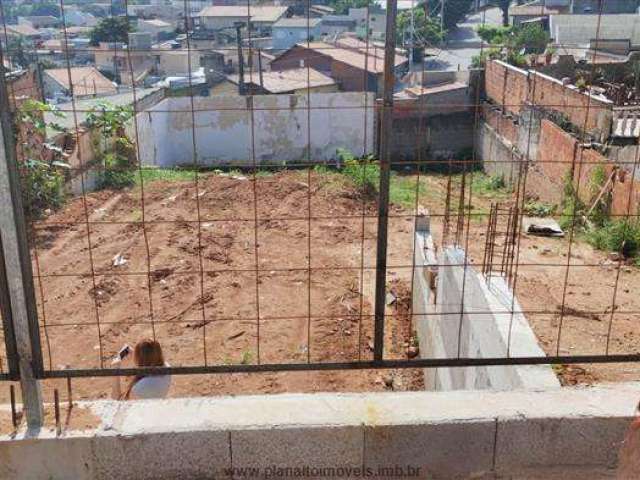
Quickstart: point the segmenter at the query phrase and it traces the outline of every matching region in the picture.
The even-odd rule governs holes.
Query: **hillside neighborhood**
[[[607,479],[640,478],[640,424],[636,417],[640,387],[640,0],[66,0],[0,1],[0,203],[0,299],[0,478],[218,478],[221,465],[263,464],[331,457],[327,465],[387,461],[373,476],[325,471],[310,478],[379,478]],[[262,469],[256,475],[226,471],[220,478],[291,478]],[[20,461],[26,448],[38,459],[25,468]],[[46,447],[32,425],[49,428]],[[415,462],[425,475],[401,469]],[[79,442],[58,448],[59,439]]]

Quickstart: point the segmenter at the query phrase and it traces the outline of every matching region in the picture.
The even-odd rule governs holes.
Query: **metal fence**
[[[412,144],[414,159],[397,161],[392,150],[394,118],[399,114],[393,85],[401,81],[396,70],[396,1],[387,2],[384,55],[370,28],[373,5],[366,8],[364,36],[344,48],[333,42],[314,45],[308,1],[299,56],[291,57],[306,74],[285,107],[267,96],[263,60],[253,11],[263,8],[246,2],[247,20],[215,32],[231,44],[205,47],[193,30],[190,1],[184,0],[182,54],[186,52],[184,87],[155,106],[142,105],[148,91],[134,81],[146,56],[179,56],[172,51],[117,44],[70,47],[72,33],[64,14],[69,8],[60,0],[60,52],[51,56],[61,67],[53,78],[42,66],[45,49],[15,44],[4,4],[4,57],[33,56],[45,86],[61,84],[69,98],[57,110],[64,114],[69,128],[57,140],[74,161],[63,174],[80,192],[59,208],[27,216],[33,277],[25,280],[33,283],[38,310],[30,336],[36,378],[65,378],[159,373],[184,374],[205,373],[629,362],[640,360],[636,351],[611,352],[612,326],[617,315],[637,315],[638,311],[620,309],[617,303],[624,257],[620,251],[607,278],[613,281],[609,306],[577,311],[570,301],[573,272],[602,265],[572,262],[583,211],[562,212],[570,218],[564,262],[532,262],[521,258],[522,224],[528,195],[529,147],[515,169],[512,192],[486,211],[473,210],[481,189],[477,139],[485,105],[479,84],[467,112],[474,117],[472,155],[436,159],[427,150],[430,105],[425,101],[408,108],[420,114]],[[558,317],[554,351],[544,356],[418,358],[412,352],[416,318],[430,316],[398,301],[413,297],[415,271],[427,268],[416,264],[414,225],[425,206],[433,223],[441,225],[441,245],[457,245],[469,253],[477,242],[485,241],[482,262],[465,257],[465,267],[477,266],[490,277],[498,270],[508,278],[516,296],[521,288],[518,278],[530,268],[546,268],[563,277],[561,303],[510,311],[532,317]],[[114,74],[132,85],[123,91],[134,110],[127,127],[137,163],[113,165],[118,154],[110,142],[124,131],[110,132],[104,116],[123,112],[92,101],[102,79],[77,77],[76,55],[112,55]],[[354,105],[323,104],[311,86],[319,56],[356,55],[364,65],[342,79],[374,89],[382,98],[374,103],[365,92]],[[193,58],[207,54],[235,56],[239,72],[234,81],[247,104],[239,109],[226,92],[214,106],[201,94]],[[234,122],[243,124],[247,155],[236,172],[232,162],[217,166],[205,149],[208,119],[227,119],[236,114]],[[140,160],[156,146],[142,138],[151,126],[164,121],[167,135],[174,135],[178,122],[189,140],[174,147],[190,156],[189,169],[151,169]],[[258,158],[258,144],[272,126],[263,123],[266,112],[298,123],[288,134],[302,137],[307,145],[297,160],[284,162],[266,156]],[[334,133],[328,120],[350,115],[357,111],[363,147],[352,154],[319,160],[313,147]],[[109,363],[122,345],[148,336],[164,345],[172,367],[116,368]],[[604,327],[596,348],[574,354],[562,346],[562,331],[568,317],[597,317]],[[16,356],[7,291],[0,287],[4,333],[9,360],[0,363],[0,379],[16,378]],[[576,206],[588,160],[581,158],[553,162],[568,165],[578,180],[570,195]],[[95,183],[131,174],[135,186],[94,191]],[[445,172],[446,199],[432,199],[431,171]],[[25,97],[8,86],[15,121]],[[430,91],[424,81],[431,73],[421,67],[416,96]],[[505,236],[499,269],[495,267],[496,239]],[[634,222],[632,181],[625,218]],[[402,179],[404,204],[389,195]],[[102,114],[103,123],[88,129],[88,116]],[[552,109],[557,105],[536,103],[534,78],[531,107]],[[586,133],[592,96],[586,96],[585,121],[581,131]],[[464,295],[459,309],[445,314],[470,314]],[[235,143],[238,130],[229,129],[225,141]],[[20,163],[26,154],[19,137],[17,157]],[[131,20],[126,0],[123,14],[110,17]],[[408,291],[397,293],[399,277]],[[277,140],[285,145],[293,139],[281,135]],[[6,285],[6,274],[0,270],[0,285]],[[572,335],[580,335],[580,326],[572,326]],[[484,158],[485,165],[504,161]],[[22,178],[30,172],[21,163]],[[634,179],[638,156],[630,174]],[[475,230],[486,232],[480,241]],[[44,110],[44,120],[54,114]]]

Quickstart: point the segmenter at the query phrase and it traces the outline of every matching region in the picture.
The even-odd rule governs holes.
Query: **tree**
[[[515,33],[514,48],[520,50],[524,48],[527,53],[543,54],[550,40],[549,34],[545,31],[541,25],[537,24],[530,24],[517,29]]]
[[[335,9],[335,13],[340,15],[344,14],[348,14],[349,8],[361,8],[366,7],[369,5],[373,7],[374,3],[372,0],[329,0],[329,6]]]
[[[108,17],[101,20],[90,32],[90,45],[94,46],[98,46],[100,42],[117,42],[128,43],[128,34],[134,31],[134,29],[127,17],[121,16],[123,17]]]
[[[423,46],[437,44],[442,41],[443,37],[439,23],[432,18],[427,17],[423,8],[415,8],[413,21],[415,30],[416,43]],[[399,13],[397,19],[397,33],[398,43],[402,44],[404,39],[410,34],[411,24],[411,10],[406,10]]]
[[[454,27],[463,20],[468,13],[473,2],[473,0],[465,0],[445,1],[443,10],[441,7],[441,0],[429,0],[427,4],[425,5],[429,12],[429,16],[433,18],[437,16],[439,17],[442,10],[444,15],[443,20],[443,28],[450,29]]]
[[[490,3],[498,7],[502,10],[503,24],[504,27],[509,26],[509,7],[511,3],[511,0],[494,0]]]

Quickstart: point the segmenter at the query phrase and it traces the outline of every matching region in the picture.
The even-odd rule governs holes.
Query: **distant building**
[[[249,8],[246,4],[241,6],[212,6],[202,9],[196,16],[196,23],[201,27],[210,30],[218,30],[228,28],[233,28],[238,22],[246,25],[249,19],[252,28],[261,34],[269,34],[273,25],[281,19],[288,16],[289,7],[253,5]]]
[[[73,5],[65,6],[64,15],[66,26],[93,27],[98,24],[98,20],[93,14],[81,11],[79,8]]]
[[[43,71],[43,82],[45,98],[57,99],[71,96],[72,91],[71,84],[73,87],[73,95],[78,98],[93,96],[98,96],[109,95],[117,93],[117,89],[116,85],[99,72],[96,67],[74,67],[70,68],[48,69]]]
[[[308,41],[320,40],[322,19],[320,18],[300,18],[283,18],[274,24],[272,28],[273,48],[277,50],[283,50],[288,49],[296,44]]]
[[[6,25],[6,35],[9,37],[23,37],[31,41],[36,42],[42,38],[42,32],[28,24],[20,24],[16,25]],[[4,42],[4,37],[0,39]]]
[[[517,26],[530,21],[539,20],[544,22],[548,21],[549,16],[564,13],[569,13],[570,9],[569,5],[558,5],[556,1],[555,5],[549,5],[541,1],[543,0],[539,0],[522,5],[512,5],[509,9],[509,17],[511,25]]]
[[[152,52],[156,59],[156,67],[157,73],[163,76],[187,76],[189,72],[193,72],[201,68],[201,63],[200,59],[203,52],[199,51],[190,51],[183,49],[179,50],[159,50]]]
[[[367,49],[355,44],[358,40],[354,39],[354,46],[347,47],[323,42],[315,42],[308,44],[298,44],[288,50],[271,62],[271,71],[277,71],[300,68],[308,66],[325,74],[337,81],[341,89],[345,91],[371,91],[381,95],[383,88],[384,58],[384,50],[371,46]],[[408,58],[397,54],[395,58],[394,72],[398,77],[406,73],[408,69]]]
[[[160,19],[148,19],[150,20],[139,19],[137,23],[137,31],[140,32],[149,33],[151,36],[154,42],[160,39],[165,39],[167,35],[175,31],[175,25]]]
[[[355,29],[358,34],[363,37],[370,36],[382,37],[386,31],[386,13],[381,8],[373,6],[375,7],[363,8],[350,8],[349,11],[348,16],[356,21],[356,25]]]
[[[549,29],[552,40],[558,45],[579,46],[586,46],[596,39],[596,31],[598,39],[602,41],[617,40],[629,41],[631,47],[640,47],[640,15],[634,14],[611,14],[603,15],[593,14],[591,15],[552,15],[549,20]]]
[[[312,68],[300,68],[280,71],[263,72],[262,77],[262,85],[260,82],[260,74],[254,73],[250,78],[245,75],[245,85],[247,93],[256,94],[291,94],[324,93],[334,92],[338,91],[338,85],[336,81],[330,77]],[[232,75],[228,77],[231,82],[238,85],[239,81],[239,75]]]
[[[332,36],[336,36],[344,32],[355,31],[356,25],[357,23],[355,19],[347,15],[325,15],[322,19],[321,31],[323,35]]]
[[[18,17],[18,24],[25,24],[37,29],[42,28],[47,28],[54,27],[60,23],[60,20],[53,16],[48,15],[44,16],[32,16]]]

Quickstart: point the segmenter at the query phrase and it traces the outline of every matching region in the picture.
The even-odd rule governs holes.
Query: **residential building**
[[[347,91],[371,91],[381,95],[383,88],[384,58],[384,50],[374,47],[367,48],[355,47],[348,47],[322,42],[315,42],[308,44],[298,44],[288,50],[271,62],[271,71],[278,71],[299,68],[308,66],[325,74],[337,81],[341,89]],[[396,54],[395,59],[394,71],[397,77],[407,72],[408,67],[408,60],[404,55]]]
[[[43,71],[43,84],[45,97],[49,99],[58,99],[70,97],[72,92],[75,97],[80,98],[90,96],[99,96],[115,94],[118,90],[115,84],[99,72],[97,68],[93,67],[73,67],[69,69],[65,68],[49,69]]]
[[[308,18],[298,17],[296,18],[283,18],[274,24],[272,28],[273,48],[277,50],[283,50],[288,49],[296,44],[319,39],[321,35],[321,30],[322,18]]]
[[[18,24],[25,24],[37,29],[42,28],[46,28],[53,27],[57,26],[60,22],[60,20],[53,16],[47,15],[45,16],[32,16],[18,17]]]
[[[280,71],[263,72],[261,76],[255,72],[251,77],[245,76],[244,83],[247,93],[258,94],[291,94],[324,93],[334,92],[338,91],[338,85],[336,81],[330,77],[312,68],[298,68]],[[238,85],[239,81],[239,75],[231,75],[227,78],[234,84]]]
[[[42,32],[28,24],[19,24],[15,25],[6,25],[6,35],[9,37],[22,37],[32,42],[36,43],[42,39]],[[4,37],[0,40],[4,41]]]
[[[94,15],[90,13],[81,11],[78,7],[74,5],[65,6],[64,13],[64,17],[66,26],[93,27],[98,24],[98,19]]]
[[[329,6],[325,5],[311,5],[309,9],[309,15],[312,17],[323,17],[327,15],[331,15],[335,14],[335,9]]]
[[[261,34],[270,34],[272,26],[281,19],[288,16],[289,7],[257,5],[249,8],[246,4],[242,6],[223,6],[207,7],[201,10],[196,16],[196,23],[202,28],[210,30],[217,30],[234,28],[237,23],[241,23],[246,25],[249,19],[252,28]]]
[[[347,15],[325,15],[322,19],[321,30],[322,34],[333,37],[345,32],[351,31],[355,31],[356,25],[357,23],[355,19]]]
[[[569,5],[550,5],[546,3],[543,3],[543,0],[536,0],[536,1],[521,5],[512,5],[509,9],[509,17],[511,25],[517,26],[530,21],[537,20],[548,21],[549,16],[565,13],[569,13],[570,9]]]
[[[385,11],[378,7],[374,6],[375,7],[363,8],[350,8],[348,15],[349,17],[354,19],[356,23],[356,31],[360,36],[364,37],[368,35],[378,37],[383,37],[386,30],[386,15]]]
[[[635,14],[579,15],[552,15],[549,20],[549,28],[552,39],[556,44],[572,46],[587,46],[596,36],[595,32],[598,31],[597,38],[602,41],[626,39],[632,46],[640,46],[640,15]]]
[[[203,52],[199,51],[189,51],[184,48],[179,50],[157,50],[152,53],[156,59],[156,70],[159,75],[166,76],[173,76],[188,75],[189,72],[193,72],[197,70],[201,67],[200,57]]]
[[[137,31],[150,34],[153,41],[165,40],[169,35],[175,31],[175,25],[166,21],[159,19],[148,19],[150,20],[139,19],[137,23]]]

